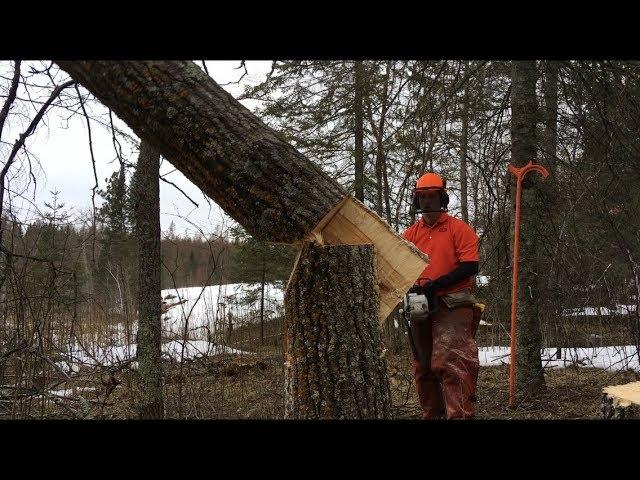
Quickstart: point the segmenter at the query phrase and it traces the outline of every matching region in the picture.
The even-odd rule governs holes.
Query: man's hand
[[[425,284],[421,286],[415,285],[409,290],[409,293],[413,293],[422,294],[429,296],[433,295],[438,288],[434,282],[429,279]]]
[[[437,289],[437,287],[434,281],[429,280],[422,286],[423,292],[427,297],[431,297],[435,292]]]

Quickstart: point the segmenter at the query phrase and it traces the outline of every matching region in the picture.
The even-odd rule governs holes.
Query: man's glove
[[[437,289],[436,285],[433,281],[428,280],[423,286],[417,285],[412,286],[408,293],[424,294],[428,297],[433,295]]]
[[[434,313],[438,308],[438,299],[436,295],[436,291],[441,288],[436,281],[428,280],[423,286],[415,285],[409,290],[409,293],[414,293],[421,294],[426,296],[429,307],[429,313]]]

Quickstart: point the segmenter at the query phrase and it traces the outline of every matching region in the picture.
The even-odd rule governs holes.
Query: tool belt
[[[484,310],[486,306],[482,303],[472,294],[470,290],[462,290],[462,291],[450,293],[439,298],[440,301],[450,310],[462,307],[472,307],[473,319],[472,336],[475,338]]]
[[[472,294],[470,290],[464,290],[450,293],[440,296],[439,299],[445,306],[451,310],[456,308],[463,307],[474,307],[475,305],[480,303],[476,297]]]

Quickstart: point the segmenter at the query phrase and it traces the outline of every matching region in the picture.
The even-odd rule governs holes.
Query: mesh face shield
[[[422,189],[414,189],[412,193],[412,208],[417,213],[429,213],[446,211],[449,203],[449,197],[445,190],[440,188],[424,188]],[[440,194],[436,196],[423,197],[422,203],[425,208],[421,208],[420,194],[429,191],[435,191]]]

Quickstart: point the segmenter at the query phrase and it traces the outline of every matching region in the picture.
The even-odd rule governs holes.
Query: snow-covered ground
[[[230,316],[234,328],[247,321],[259,321],[260,298],[254,292],[259,285],[235,284],[169,289],[162,290],[163,302],[171,307],[162,316],[163,338],[175,339],[162,344],[163,356],[181,361],[183,342],[184,328],[187,322],[187,341],[184,345],[184,359],[191,359],[201,356],[225,354],[241,355],[249,353],[207,341],[216,338],[208,335],[227,330]],[[640,370],[636,346],[607,346],[595,348],[562,348],[560,360],[556,358],[556,348],[547,348],[542,353],[543,365],[547,368],[561,368],[570,364],[614,370],[629,369]],[[75,345],[66,360],[58,363],[66,372],[78,371],[80,365],[112,365],[131,361],[131,368],[137,368],[135,343],[127,345],[124,336],[124,325],[117,325],[111,337],[111,346],[92,346],[89,353]],[[614,309],[603,307],[587,307],[565,310],[563,314],[569,316],[626,315],[635,311],[635,305],[619,305]],[[265,286],[265,317],[269,318],[283,312],[283,289],[273,283]],[[509,364],[509,347],[481,347],[479,352],[481,366]],[[132,332],[137,331],[135,323],[131,327]],[[489,278],[482,278],[481,283],[487,282]],[[482,320],[480,325],[490,325]],[[399,327],[397,320],[394,326]]]
[[[78,387],[74,389],[49,390],[49,393],[55,396],[60,397],[69,397],[79,393],[89,392],[93,392],[98,389],[95,387]]]
[[[97,347],[88,352],[81,349],[74,350],[66,359],[56,364],[67,372],[77,372],[81,366],[108,366],[121,364],[136,358],[137,343],[128,345],[105,347]],[[225,346],[215,344],[200,340],[190,340],[186,342],[175,340],[162,344],[162,353],[165,358],[169,358],[179,361],[183,358],[190,359],[200,357],[226,354],[239,355],[250,355],[251,353]],[[137,361],[131,361],[131,368],[137,369]]]
[[[563,310],[563,316],[600,316],[623,315],[628,315],[636,311],[636,305],[631,305],[617,304],[615,309],[606,307],[585,307]]]
[[[224,354],[240,355],[249,353],[211,342],[221,337],[215,333],[226,333],[231,318],[233,329],[250,321],[259,322],[260,297],[259,292],[260,285],[241,283],[232,284],[162,290],[161,294],[165,311],[162,316],[163,356],[180,361],[182,354],[186,360],[201,356],[208,356]],[[83,336],[82,347],[75,340],[70,348],[63,347],[65,360],[58,363],[66,372],[78,371],[81,365],[93,366],[98,365],[108,366],[132,360],[131,367],[137,368],[135,343],[128,344],[125,325],[121,323],[105,326],[107,335],[95,333]],[[283,312],[284,291],[277,284],[265,284],[265,317],[268,319]],[[134,338],[137,330],[137,320],[129,326],[130,338]],[[182,342],[185,337],[185,324],[187,343]]]
[[[561,348],[561,359],[556,358],[556,348],[545,348],[542,353],[542,363],[545,368],[560,368],[575,364],[579,366],[600,368],[613,371],[630,369],[640,371],[640,366],[636,347],[632,345],[625,346],[611,346],[588,348]],[[506,364],[510,364],[510,347],[479,347],[479,355],[480,365],[486,366]]]
[[[163,329],[164,333],[182,336],[186,322],[190,338],[206,339],[207,327],[211,333],[220,328],[226,328],[231,315],[234,328],[242,321],[246,321],[250,310],[259,311],[260,305],[259,291],[255,296],[255,290],[261,286],[244,283],[217,285],[201,287],[191,287],[162,290],[162,299],[170,305],[185,301],[172,307],[163,316]],[[265,284],[265,317],[269,318],[278,312],[281,312],[283,307],[284,291],[275,284]],[[252,291],[256,300],[249,303]]]

